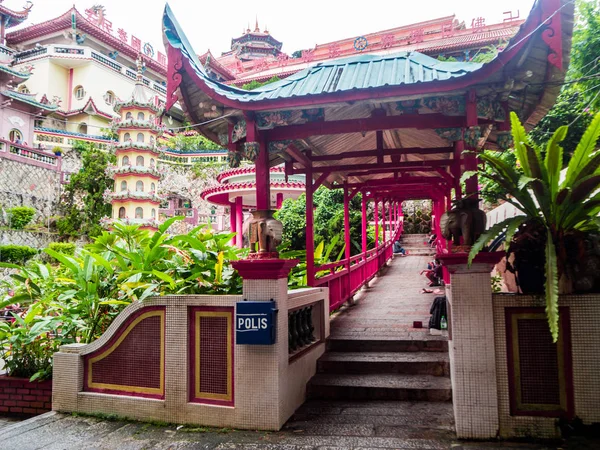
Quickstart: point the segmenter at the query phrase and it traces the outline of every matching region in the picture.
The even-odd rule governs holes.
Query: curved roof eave
[[[383,65],[386,60],[404,58],[406,63],[403,68],[414,63],[431,72],[443,71],[449,75],[445,77],[417,77],[410,83],[385,83],[377,85],[350,85],[345,89],[322,90],[294,89],[309,83],[305,80],[318,77],[317,72],[333,67],[341,74],[346,66],[369,61],[367,56],[350,57],[345,60],[327,61],[304,70],[276,83],[251,91],[242,90],[236,87],[217,82],[208,77],[167,3],[163,18],[164,40],[166,48],[170,47],[181,55],[181,66],[178,71],[187,73],[188,77],[181,77],[180,84],[174,85],[169,78],[168,97],[175,96],[176,89],[189,90],[193,86],[199,88],[204,94],[227,107],[243,110],[263,110],[281,107],[316,106],[338,101],[350,101],[376,99],[391,97],[446,92],[468,88],[489,78],[508,64],[521,50],[543,25],[543,18],[549,8],[555,7],[556,11],[546,21],[570,3],[565,0],[537,0],[530,15],[517,34],[509,43],[507,49],[490,62],[483,64],[441,62],[422,54],[415,53],[411,54],[386,56],[370,56],[371,60]]]

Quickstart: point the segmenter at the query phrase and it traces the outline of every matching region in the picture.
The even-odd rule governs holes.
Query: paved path
[[[443,294],[423,294],[422,289],[428,286],[428,281],[424,275],[419,275],[421,270],[426,269],[427,263],[432,258],[425,256],[408,256],[404,257],[396,257],[384,271],[384,276],[376,278],[371,282],[369,288],[361,290],[355,297],[357,304],[342,311],[331,323],[331,337],[348,339],[425,340],[433,340],[446,339],[445,337],[429,335],[428,323],[430,306],[435,297]],[[421,321],[423,325],[422,329],[413,328],[413,321]]]
[[[567,444],[535,444],[492,442],[488,443],[456,441],[453,429],[452,403],[380,401],[353,402],[313,400],[306,403],[301,407],[280,432],[262,432],[210,429],[203,427],[179,427],[175,425],[160,425],[51,413],[0,429],[0,450],[69,449],[117,449],[121,450],[162,449],[231,449],[340,450],[344,449],[469,450],[500,449],[523,450],[583,450],[600,448],[600,442],[593,443],[573,441]],[[421,294],[421,289],[427,285],[426,280],[417,274],[426,266],[427,257],[409,256],[395,259],[387,270],[385,276],[374,280],[369,289],[360,293],[356,305],[343,310],[332,322],[332,336],[341,339],[413,340],[437,340],[446,338],[428,335],[429,307],[436,294]],[[425,328],[417,330],[411,326],[414,320],[422,321]]]
[[[350,403],[312,403],[305,405],[299,410],[294,421],[290,421],[280,433],[209,429],[201,427],[181,428],[176,425],[169,426],[134,422],[102,420],[98,418],[49,413],[4,429],[0,431],[0,450],[28,450],[103,449],[133,450],[218,449],[269,450],[273,449],[292,450],[390,449],[413,450],[476,450],[499,449],[522,450],[573,450],[596,449],[600,447],[585,443],[581,446],[490,442],[492,443],[454,441],[450,425],[451,415],[447,404],[428,403],[430,410],[425,409],[422,404],[386,402]]]

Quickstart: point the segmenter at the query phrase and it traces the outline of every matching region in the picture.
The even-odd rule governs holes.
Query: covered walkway
[[[447,339],[440,336],[431,336],[427,327],[429,319],[429,308],[434,298],[441,294],[421,294],[421,289],[427,286],[426,277],[418,275],[421,271],[433,257],[424,255],[418,256],[395,257],[383,271],[382,276],[376,278],[369,284],[369,288],[360,291],[355,297],[357,304],[346,309],[335,317],[331,323],[331,334],[330,339],[369,339],[392,340],[443,340]],[[413,321],[422,321],[424,328],[418,329],[413,327]]]

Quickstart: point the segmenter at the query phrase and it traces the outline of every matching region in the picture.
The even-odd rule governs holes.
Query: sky
[[[272,36],[283,43],[283,51],[289,54],[297,50],[309,48],[336,40],[366,34],[417,22],[452,15],[470,27],[473,18],[484,17],[487,25],[503,21],[503,11],[512,11],[514,16],[519,12],[521,18],[526,18],[535,0],[506,0],[498,1],[464,0],[362,0],[320,0],[272,1],[210,0],[169,0],[170,6],[196,52],[200,54],[209,49],[215,56],[230,49],[231,38],[240,36],[249,23],[253,30],[256,18],[262,31],[266,25]],[[163,51],[161,21],[165,0],[33,0],[34,6],[25,25],[35,24],[57,17],[70,9],[73,3],[83,15],[85,10],[95,4],[102,4],[106,9],[106,18],[112,22],[114,31],[121,28],[145,42],[150,42],[156,50]],[[19,11],[25,0],[4,0],[3,6]]]

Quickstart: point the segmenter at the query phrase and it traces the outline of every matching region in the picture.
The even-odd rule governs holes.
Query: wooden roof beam
[[[428,155],[450,153],[454,153],[454,147],[423,148],[417,147],[412,148],[388,148],[381,150],[376,149],[372,150],[350,151],[332,155],[316,155],[311,158],[313,162],[330,161],[336,161],[346,159],[368,157],[377,157],[381,151],[384,156],[393,155],[408,155],[412,154],[419,155]]]
[[[334,121],[312,122],[304,124],[279,127],[266,131],[267,140],[277,140],[300,139],[318,135],[344,134],[382,130],[408,128],[425,129],[466,127],[466,119],[462,116],[446,116],[442,114],[408,114],[404,115],[341,120]]]

